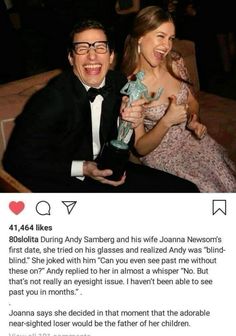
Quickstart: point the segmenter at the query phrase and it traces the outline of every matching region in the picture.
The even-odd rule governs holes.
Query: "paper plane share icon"
[[[68,214],[70,215],[75,206],[77,202],[78,201],[61,201],[66,207]]]

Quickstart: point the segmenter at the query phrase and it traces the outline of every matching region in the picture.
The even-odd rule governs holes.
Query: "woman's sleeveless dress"
[[[172,127],[171,127],[164,137],[159,146],[147,155],[141,158],[142,163],[150,167],[161,170],[191,181],[196,184],[201,192],[236,192],[236,168],[234,164],[229,158],[225,149],[207,134],[203,139],[199,140],[191,131],[186,128],[186,122]],[[163,104],[153,107],[147,107],[145,110],[145,127],[147,131],[153,128],[160,119],[165,114],[168,104]],[[186,102],[189,90],[188,85],[182,81],[180,90],[177,96],[177,103],[182,104]],[[178,67],[183,67],[179,61]],[[184,74],[187,69],[182,69]]]

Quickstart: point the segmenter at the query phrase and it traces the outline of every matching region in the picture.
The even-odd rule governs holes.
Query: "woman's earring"
[[[138,44],[137,51],[139,55],[141,52],[140,44]]]

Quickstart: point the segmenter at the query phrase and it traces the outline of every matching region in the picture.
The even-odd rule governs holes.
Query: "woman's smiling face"
[[[156,29],[146,34],[140,38],[138,42],[140,46],[140,53],[141,67],[145,65],[145,68],[148,64],[151,67],[155,67],[159,65],[170,51],[172,49],[173,41],[175,37],[175,28],[173,23],[168,21],[162,24]]]

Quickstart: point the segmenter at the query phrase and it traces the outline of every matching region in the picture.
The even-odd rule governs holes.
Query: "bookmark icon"
[[[220,212],[224,214],[225,215],[227,214],[226,201],[227,200],[213,200],[212,205],[212,214],[214,215],[218,212]]]

